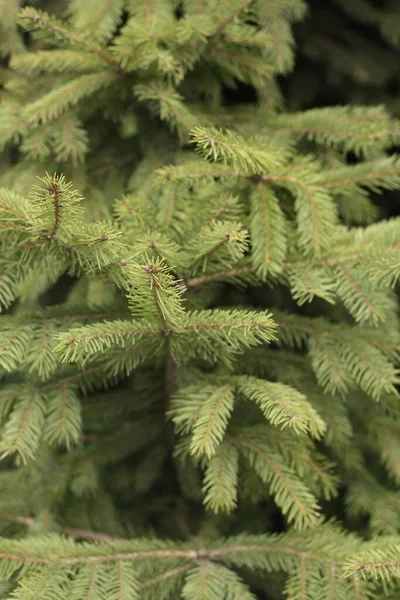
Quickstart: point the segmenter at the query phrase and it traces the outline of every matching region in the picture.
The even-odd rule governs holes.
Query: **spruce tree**
[[[400,591],[400,484],[399,323],[396,287],[400,273],[400,218],[379,219],[379,192],[400,189],[400,163],[393,149],[400,139],[400,124],[381,103],[301,107],[279,82],[292,71],[307,39],[300,33],[318,30],[304,0],[58,0],[24,2],[1,0],[0,209],[0,528],[0,597],[21,600],[370,600],[397,599]],[[380,15],[385,37],[397,45],[400,28],[396,3],[379,10],[366,0],[336,2],[354,16]],[[252,91],[255,102],[232,104],[226,99],[239,85]]]

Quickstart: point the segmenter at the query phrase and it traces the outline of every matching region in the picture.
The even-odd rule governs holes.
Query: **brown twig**
[[[124,538],[109,535],[105,533],[97,532],[85,529],[69,527],[60,527],[59,532],[70,537],[77,539],[84,539],[100,541],[119,542],[125,542]],[[1,515],[1,519],[4,519],[30,527],[35,523],[34,519],[30,517],[7,515]]]
[[[52,230],[48,237],[52,240],[55,236],[59,225],[60,211],[59,195],[60,191],[57,181],[53,179],[51,182],[50,187],[51,196],[53,200],[54,208],[54,217]]]

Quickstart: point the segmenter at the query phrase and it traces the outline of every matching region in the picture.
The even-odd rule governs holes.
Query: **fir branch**
[[[269,151],[262,147],[246,143],[245,139],[229,130],[225,133],[215,128],[207,128],[196,127],[191,131],[192,143],[196,145],[196,151],[201,153],[207,159],[226,164],[231,164],[236,171],[244,170],[248,175],[261,173],[279,168],[282,164],[284,160],[284,156],[273,148]]]
[[[320,174],[318,178],[321,186],[327,189],[333,190],[336,193],[342,193],[348,190],[354,192],[357,186],[364,186],[378,193],[382,189],[396,189],[400,179],[400,166],[397,155],[376,161],[367,161],[351,167],[347,166],[338,169],[334,169]]]
[[[54,49],[50,50],[37,50],[33,53],[26,53],[14,55],[10,63],[10,67],[21,73],[33,73],[46,72],[55,73],[68,71],[69,72],[82,72],[103,70],[108,68],[108,63],[100,55],[89,52],[83,52],[63,49],[57,50]]]
[[[393,122],[385,109],[381,106],[373,107],[352,106],[317,108],[306,111],[279,116],[266,131],[272,131],[276,128],[280,131],[298,136],[303,136],[310,140],[314,140],[321,145],[339,148],[345,152],[353,151],[359,154],[389,146],[398,133],[395,128],[398,122]]]
[[[264,279],[268,273],[276,275],[281,272],[287,248],[286,229],[286,223],[277,198],[272,190],[261,183],[258,184],[251,197],[251,215],[250,227],[253,249],[252,255],[254,268],[257,274],[260,278]]]
[[[86,2],[84,9],[80,1],[73,0],[69,5],[68,12],[75,30],[79,31],[80,35],[86,39],[94,39],[104,44],[113,34],[121,20],[123,8],[123,0],[104,0],[100,5],[97,1],[92,6]]]
[[[321,437],[325,430],[325,425],[319,416],[308,402],[304,396],[295,389],[280,383],[272,382],[250,376],[236,377],[235,380],[236,384],[240,393],[257,403],[265,416],[272,424],[278,426],[282,429],[288,426],[298,432],[303,431],[310,431],[312,435],[318,438]]]
[[[115,321],[98,324],[89,325],[73,329],[66,333],[61,333],[57,336],[59,341],[54,351],[60,354],[63,361],[74,361],[87,359],[90,355],[102,352],[106,349],[116,345],[125,347],[126,343],[133,344],[135,339],[138,340],[143,336],[160,336],[160,329],[149,323],[141,321],[135,326],[127,321],[123,321],[115,320]]]
[[[219,34],[220,33],[233,21],[243,12],[250,6],[253,1],[254,0],[245,0],[238,8],[218,24],[215,30],[215,33]]]
[[[179,334],[171,336],[171,346],[175,359],[179,363],[183,363],[195,357],[214,363],[220,361],[230,366],[234,356],[242,352],[249,347],[274,340],[275,334],[275,326],[268,313],[262,313],[243,311],[202,310],[202,311],[187,312],[182,320]]]
[[[372,548],[356,559],[350,560],[344,565],[344,572],[347,577],[357,574],[364,578],[371,577],[376,580],[387,580],[393,576],[397,579],[400,573],[400,560],[398,559],[399,547],[390,542],[385,549],[381,548],[376,549]]]
[[[191,265],[190,272],[194,274],[199,270],[210,272],[221,267],[228,267],[238,262],[243,258],[248,246],[247,231],[243,229],[241,224],[233,224],[228,221],[212,221],[211,225],[203,227],[196,238],[186,245],[186,251]]]
[[[75,33],[67,28],[59,21],[51,17],[44,12],[30,7],[25,7],[20,13],[19,21],[22,27],[28,30],[43,30],[51,32],[57,38],[65,40],[72,44],[76,44],[86,49],[102,58],[107,63],[113,67],[117,71],[121,70],[120,64],[113,59],[109,54],[96,45],[91,43],[85,38],[80,35]]]
[[[25,127],[29,125],[37,126],[41,123],[46,123],[57,118],[69,108],[76,105],[83,99],[93,94],[99,89],[112,84],[116,79],[115,73],[111,72],[99,72],[101,73],[85,74],[56,87],[33,102],[24,107],[21,111],[21,119],[19,127],[22,123]]]
[[[319,507],[314,497],[300,479],[296,477],[292,469],[281,460],[277,454],[274,455],[272,448],[261,443],[257,438],[247,439],[238,436],[235,440],[238,449],[245,457],[264,483],[268,484],[276,502],[286,516],[293,527],[301,529],[317,524],[319,517]]]
[[[314,175],[307,170],[307,166],[305,166],[303,175],[279,174],[262,175],[261,180],[267,182],[273,182],[288,188],[296,197],[295,206],[297,214],[299,238],[299,245],[304,253],[314,252],[315,254],[319,254],[327,244],[330,237],[337,222],[337,216],[335,207],[330,198],[323,190],[322,186],[319,185]]]
[[[203,480],[204,505],[217,514],[219,511],[230,512],[236,507],[237,499],[238,481],[239,455],[234,445],[228,441],[224,441],[218,448],[212,458],[208,461]]]
[[[14,409],[8,421],[3,429],[0,441],[0,461],[14,453],[18,453],[24,463],[33,458],[39,443],[45,418],[45,406],[43,397],[39,392],[35,391],[25,398],[21,399]]]
[[[25,564],[52,565],[69,566],[83,564],[99,564],[108,562],[150,559],[160,560],[179,559],[194,561],[202,560],[229,561],[233,564],[242,560],[245,565],[256,554],[263,563],[273,559],[273,555],[280,557],[290,556],[299,558],[304,557],[329,566],[333,563],[339,566],[343,565],[345,558],[340,558],[341,553],[335,552],[336,556],[329,555],[328,546],[325,552],[320,552],[320,544],[314,542],[319,550],[307,549],[300,543],[305,537],[304,531],[302,537],[286,536],[246,535],[229,538],[222,543],[214,543],[208,547],[201,545],[194,547],[180,547],[175,543],[158,541],[154,542],[143,540],[126,540],[126,548],[123,552],[118,549],[120,542],[112,543],[97,544],[97,553],[89,553],[93,546],[87,545],[84,553],[77,553],[77,543],[69,543],[59,547],[62,540],[54,536],[41,536],[44,543],[51,548],[58,545],[59,551],[58,555],[43,556],[40,552],[27,552],[27,540],[1,540],[4,550],[0,551],[0,558]],[[361,542],[354,543],[354,539],[350,538],[348,542],[352,549],[359,549]],[[329,535],[329,529],[325,530],[320,531],[325,534],[324,539]]]
[[[204,402],[198,414],[193,427],[193,433],[191,443],[191,452],[195,455],[202,455],[203,453],[210,458],[215,452],[225,433],[229,417],[233,409],[234,400],[233,387],[229,385],[215,389]]]

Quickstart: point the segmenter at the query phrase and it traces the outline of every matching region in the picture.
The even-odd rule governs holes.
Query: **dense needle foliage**
[[[400,335],[396,287],[400,273],[400,217],[383,218],[381,193],[400,190],[399,121],[387,81],[398,82],[399,3],[350,0],[315,3],[298,0],[61,0],[23,2],[0,0],[0,382],[0,597],[28,600],[396,600],[400,591],[400,424],[399,375]],[[377,33],[372,48],[365,31]]]

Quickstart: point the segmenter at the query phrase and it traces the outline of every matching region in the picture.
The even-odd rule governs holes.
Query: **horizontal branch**
[[[123,538],[112,536],[105,533],[90,531],[92,530],[70,527],[59,527],[57,531],[67,536],[76,539],[85,539],[98,541],[115,542],[125,542],[127,541]],[[30,527],[36,523],[34,519],[30,517],[7,515],[2,514],[0,518]]]
[[[211,275],[207,275],[191,278],[185,281],[186,287],[194,287],[217,280],[227,279],[238,276],[253,273],[254,271],[252,267],[240,267],[234,269],[218,272]]]
[[[15,553],[0,552],[0,560],[18,561],[29,564],[68,566],[83,564],[99,564],[114,561],[131,561],[149,559],[168,560],[172,558],[192,561],[202,561],[206,560],[217,561],[227,558],[233,554],[247,552],[282,554],[295,557],[314,560],[329,566],[340,566],[346,563],[342,560],[337,560],[321,554],[294,548],[292,545],[262,544],[240,545],[210,549],[205,548],[195,549],[165,549],[143,550],[109,553],[99,555],[60,557],[56,555],[46,558],[42,556],[22,555]],[[118,539],[109,543],[112,550],[112,544],[122,542],[129,543],[129,540]]]
[[[370,181],[375,180],[379,178],[388,177],[392,175],[399,175],[399,167],[387,169],[380,171],[375,171],[370,173],[366,175],[352,176],[341,179],[334,181],[324,183],[322,182],[319,183],[320,187],[327,189],[341,188],[344,186],[359,184],[361,185]]]
[[[51,32],[57,36],[59,36],[74,42],[99,56],[102,59],[117,70],[122,71],[121,65],[99,47],[91,43],[87,40],[60,26],[57,23],[46,17],[47,15],[28,8],[22,14],[23,20],[29,21],[40,24],[45,29]]]

